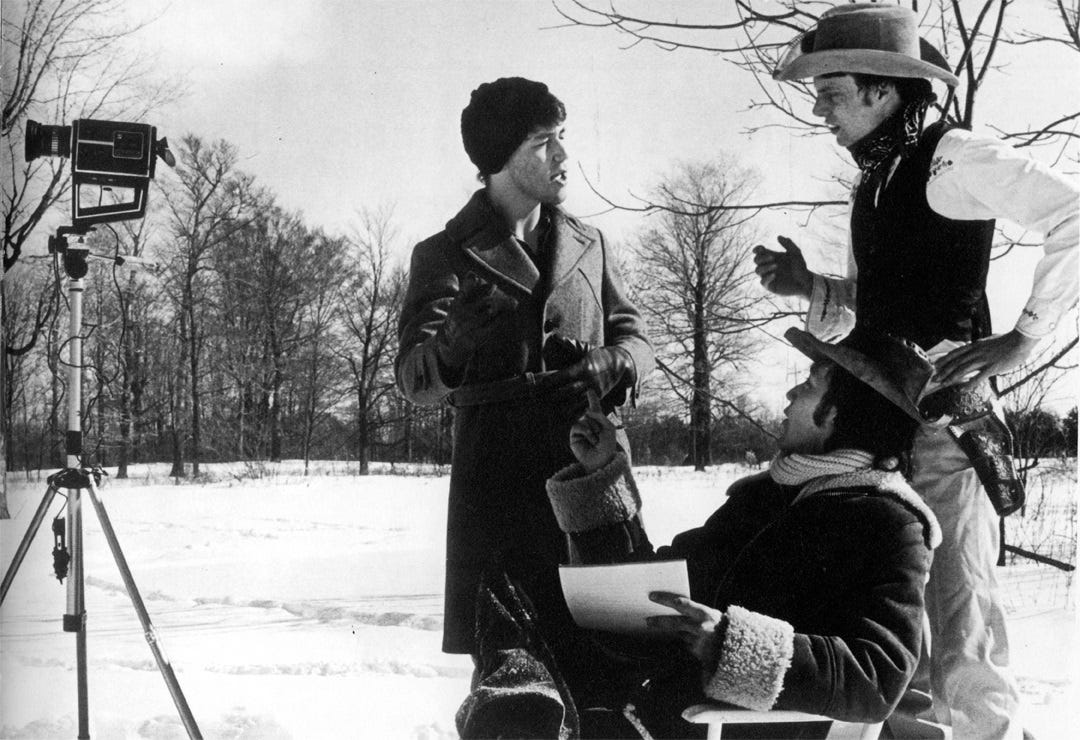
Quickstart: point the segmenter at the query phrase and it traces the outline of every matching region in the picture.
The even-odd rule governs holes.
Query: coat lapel
[[[554,222],[556,230],[556,235],[551,247],[554,251],[551,286],[554,287],[561,283],[573,270],[595,242],[590,236],[574,227],[568,220],[564,213],[557,211],[554,215]]]
[[[463,246],[465,253],[479,265],[528,294],[532,293],[540,278],[540,273],[536,265],[517,240],[512,236],[499,234],[493,229],[486,229],[466,240]]]
[[[447,232],[451,239],[460,244],[463,251],[486,275],[507,282],[528,294],[532,294],[540,279],[539,269],[520,243],[510,234],[492,209],[483,190],[475,192],[469,203],[447,224]]]

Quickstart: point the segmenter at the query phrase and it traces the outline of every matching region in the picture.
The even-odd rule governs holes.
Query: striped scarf
[[[780,454],[775,457],[769,467],[770,478],[781,485],[800,486],[817,478],[871,469],[874,458],[869,452],[853,449],[841,449],[823,454]]]

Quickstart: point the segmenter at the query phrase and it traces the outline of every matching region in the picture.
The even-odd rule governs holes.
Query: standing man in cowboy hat
[[[928,397],[923,409],[942,423],[916,436],[912,482],[942,524],[944,542],[936,551],[926,594],[930,631],[930,669],[934,708],[958,738],[1020,738],[1017,686],[1008,668],[1008,643],[994,572],[998,551],[998,517],[1020,505],[1023,490],[1007,476],[1011,468],[1007,432],[987,409],[990,377],[1020,366],[1077,300],[1078,189],[1075,183],[1000,142],[940,122],[924,127],[926,111],[936,98],[930,81],[959,84],[942,55],[918,35],[915,14],[894,5],[852,4],[824,12],[816,27],[799,38],[774,75],[781,80],[812,78],[817,95],[813,111],[851,154],[860,170],[852,193],[847,277],[835,278],[810,273],[795,242],[779,236],[782,253],[755,247],[756,270],[766,288],[780,295],[798,295],[810,301],[807,330],[829,340],[842,336],[854,325],[875,327],[904,336],[924,348],[936,362],[935,387],[942,389]],[[985,289],[995,218],[1001,217],[1045,236],[1030,296],[1013,329],[991,335]],[[982,425],[979,434],[963,434],[968,425]],[[978,444],[988,439],[998,448]]]
[[[652,367],[653,355],[640,314],[627,297],[604,235],[565,212],[559,205],[565,200],[569,167],[565,136],[566,107],[544,84],[515,76],[478,85],[460,116],[463,145],[484,184],[440,232],[416,245],[413,251],[407,292],[400,320],[396,381],[407,399],[421,405],[449,404],[455,408],[448,516],[443,650],[449,653],[474,653],[476,587],[482,569],[496,566],[530,586],[552,628],[568,617],[556,574],[565,543],[545,496],[545,479],[573,460],[565,442],[571,425],[587,404],[586,391],[595,392],[614,419]],[[619,423],[622,444],[629,446]]]

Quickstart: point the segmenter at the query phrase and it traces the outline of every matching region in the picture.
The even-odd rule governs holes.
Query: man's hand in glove
[[[477,350],[489,337],[499,315],[516,308],[516,302],[492,284],[479,278],[471,271],[461,282],[460,291],[449,306],[446,317],[435,336],[437,356],[449,370],[461,370]]]
[[[622,384],[632,385],[636,381],[634,364],[629,352],[620,347],[600,347],[588,351],[583,358],[576,363],[553,375],[548,382],[558,385],[552,396],[554,402],[565,406],[575,417],[587,407],[587,393],[591,391],[601,400]]]
[[[765,288],[773,293],[783,296],[797,295],[810,300],[813,287],[813,275],[808,269],[800,249],[792,240],[780,235],[777,239],[785,252],[774,252],[759,244],[753,248],[755,270]]]

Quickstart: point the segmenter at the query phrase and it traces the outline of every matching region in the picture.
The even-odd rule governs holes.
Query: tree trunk
[[[131,443],[130,436],[130,411],[129,404],[130,382],[129,374],[126,366],[122,370],[120,396],[118,400],[119,425],[119,443],[116,478],[121,479],[128,479],[128,466]]]
[[[368,475],[370,466],[370,449],[369,426],[366,409],[366,396],[363,383],[358,392],[358,406],[357,449],[358,471],[359,475]]]
[[[141,462],[142,448],[142,430],[145,425],[141,422],[143,411],[142,398],[143,400],[144,382],[142,376],[142,343],[143,337],[140,331],[132,372],[131,395],[132,434],[131,439],[131,462]]]
[[[281,401],[280,397],[283,384],[283,373],[280,368],[281,358],[275,353],[272,381],[272,390],[269,400],[270,448],[269,458],[271,462],[280,462],[282,457],[281,422]]]
[[[308,476],[317,403],[316,383],[318,382],[318,342],[316,338],[316,343],[312,353],[312,359],[308,381],[308,396],[305,403],[304,423],[302,445],[302,453],[304,464],[304,475]]]
[[[56,360],[60,351],[54,337],[49,346],[47,363],[51,371],[50,394],[50,406],[48,424],[48,440],[46,454],[47,465],[62,468],[66,463],[61,442],[63,435],[60,428],[59,413],[60,409],[63,404],[64,392],[59,364]]]
[[[186,477],[186,472],[183,461],[182,440],[179,429],[179,420],[181,412],[179,397],[182,392],[180,382],[171,382],[169,390],[170,416],[169,420],[168,437],[169,435],[172,457],[172,466],[169,475],[174,478]]]
[[[705,302],[700,288],[695,297],[693,335],[693,388],[690,407],[690,421],[692,440],[692,461],[696,471],[704,471],[707,466],[711,464],[711,417],[710,386],[711,370],[708,359],[707,334],[705,327]]]
[[[183,367],[186,361],[188,328],[187,323],[186,312],[182,310],[180,316],[180,360],[169,384],[169,402],[170,406],[169,433],[171,443],[172,461],[171,477],[177,478],[186,476],[183,460],[182,440],[179,430],[179,423],[182,413],[182,398],[184,391]]]
[[[10,519],[7,501],[6,473],[8,468],[7,451],[7,441],[10,425],[11,405],[8,401],[6,382],[7,366],[6,348],[7,338],[4,329],[4,320],[3,307],[4,303],[3,280],[6,271],[3,267],[2,255],[0,255],[0,409],[3,413],[0,419],[0,520]]]
[[[135,278],[130,275],[121,303],[121,334],[124,342],[120,353],[122,365],[120,369],[121,381],[118,403],[118,424],[119,436],[117,470],[116,478],[125,480],[128,476],[128,466],[131,449],[131,417],[132,367],[135,363],[135,352],[132,346],[137,340],[129,313],[130,304],[133,298],[131,287]]]
[[[200,393],[198,377],[199,363],[198,340],[195,321],[193,304],[189,303],[189,353],[191,418],[191,447],[192,473],[193,478],[198,478],[200,474],[200,457],[201,441],[200,418]]]

